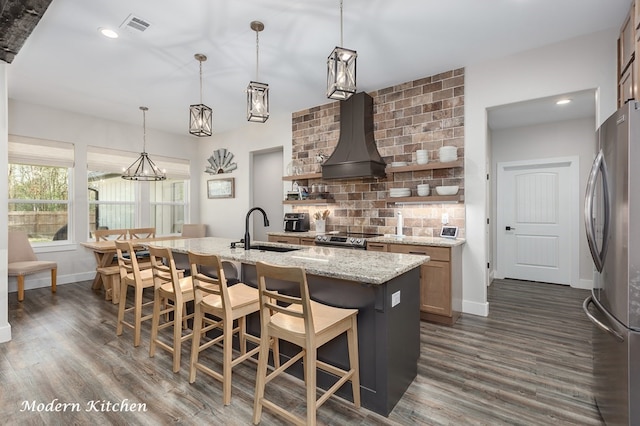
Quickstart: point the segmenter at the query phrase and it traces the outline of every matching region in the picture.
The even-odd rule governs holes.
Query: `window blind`
[[[74,145],[71,143],[27,137],[8,134],[8,163],[45,166],[70,167],[74,167]]]
[[[93,171],[112,173],[121,173],[139,157],[140,153],[110,149],[101,147],[87,146],[87,164],[88,170]],[[187,160],[160,156],[153,154],[149,154],[150,158],[159,168],[165,172],[168,178],[179,179],[190,179],[189,161]]]

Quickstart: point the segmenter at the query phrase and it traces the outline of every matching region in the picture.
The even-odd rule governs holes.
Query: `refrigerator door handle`
[[[593,301],[593,296],[589,296],[584,300],[583,305],[583,310],[586,315],[592,323],[593,323],[599,328],[607,333],[612,335],[621,342],[625,341],[624,337],[616,331],[609,327],[605,324],[596,318],[589,312],[588,307]],[[598,306],[594,304],[595,308],[600,310]]]
[[[608,180],[608,173],[603,151],[600,150],[593,163],[587,184],[584,212],[584,217],[587,239],[590,251],[595,265],[598,272],[602,272],[603,268],[609,241],[610,213],[610,198]],[[595,223],[593,219],[594,201],[598,174],[601,174],[603,185],[602,185],[604,208],[602,248],[598,249],[596,239]]]

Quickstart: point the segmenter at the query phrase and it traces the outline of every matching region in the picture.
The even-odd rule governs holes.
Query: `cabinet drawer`
[[[300,238],[300,244],[302,245],[311,246],[315,246],[315,239],[313,238]]]
[[[439,247],[414,245],[394,244],[390,244],[388,251],[392,252],[408,254],[417,254],[430,256],[432,261],[442,261],[446,262],[450,261],[450,249],[447,247]]]
[[[387,252],[388,250],[387,244],[381,243],[367,243],[366,249],[368,251]]]
[[[271,235],[267,237],[269,242],[273,242],[289,244],[294,244],[299,245],[300,243],[300,238],[296,237],[280,236],[275,236]]]

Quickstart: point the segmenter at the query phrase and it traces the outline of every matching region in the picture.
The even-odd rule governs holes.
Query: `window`
[[[91,233],[97,229],[116,229],[133,228],[137,227],[136,222],[136,206],[135,187],[133,182],[122,179],[120,174],[94,171],[88,171],[89,227]]]
[[[185,222],[186,209],[187,205],[186,189],[188,181],[175,179],[167,179],[166,181],[152,182],[150,191],[151,201],[151,226],[155,226],[157,234],[161,235],[181,233],[182,226]]]
[[[156,165],[166,172],[168,180],[155,182],[132,181],[121,179],[122,169],[137,159],[139,153],[128,152],[89,146],[87,151],[89,200],[89,221],[91,233],[96,229],[114,229],[155,226],[157,236],[180,232],[188,212],[188,204],[189,162],[183,160],[151,155]]]
[[[71,203],[69,197],[74,156],[74,146],[68,143],[9,135],[8,158],[8,229],[26,231],[31,243],[47,243],[53,241],[69,241],[68,225],[70,221]]]

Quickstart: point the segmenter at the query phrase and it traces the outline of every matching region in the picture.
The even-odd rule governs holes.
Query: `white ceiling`
[[[215,0],[54,0],[38,25],[8,69],[9,98],[135,124],[141,122],[140,105],[148,106],[147,127],[187,135],[189,104],[199,103],[199,68],[193,54],[202,52],[210,58],[203,65],[203,102],[214,109],[214,133],[220,133],[247,125],[260,126],[246,121],[244,91],[249,81],[255,79],[255,33],[248,27],[252,20],[264,21],[265,29],[260,35],[260,81],[270,84],[272,117],[326,103],[326,57],[340,41],[339,0]],[[344,47],[358,51],[358,91],[370,91],[608,28],[619,28],[632,0],[344,0]],[[152,25],[144,33],[118,28],[131,13]],[[97,27],[114,27],[121,35],[116,41],[98,35]]]
[[[493,130],[497,130],[516,127],[530,126],[542,123],[549,123],[590,117],[594,117],[594,127],[595,125],[596,101],[595,89],[536,99],[493,107],[488,112],[488,126]],[[560,100],[568,100],[571,102],[564,104],[556,104]]]

